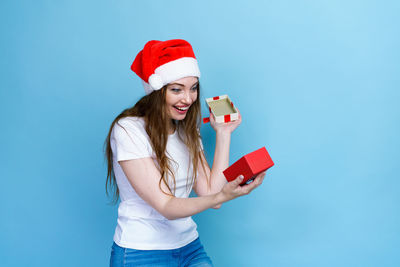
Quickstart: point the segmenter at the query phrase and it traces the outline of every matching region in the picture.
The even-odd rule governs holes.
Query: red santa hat
[[[153,40],[146,43],[143,49],[136,57],[131,67],[132,70],[142,79],[144,88],[147,94],[151,93],[154,90],[158,90],[167,84],[173,81],[190,76],[200,77],[199,67],[191,45],[187,41],[180,39],[163,41]]]

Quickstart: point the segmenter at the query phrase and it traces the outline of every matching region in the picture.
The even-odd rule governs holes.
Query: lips
[[[184,111],[188,109],[189,109],[190,106],[174,106],[175,108],[179,110]]]
[[[173,106],[178,113],[181,114],[185,114],[189,108],[191,106]]]

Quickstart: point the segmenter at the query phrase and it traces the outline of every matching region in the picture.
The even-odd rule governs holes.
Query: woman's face
[[[182,120],[186,117],[186,113],[187,113],[191,105],[196,101],[198,94],[198,77],[189,76],[175,81],[168,84],[166,90],[166,105],[167,111],[171,119],[178,120]]]

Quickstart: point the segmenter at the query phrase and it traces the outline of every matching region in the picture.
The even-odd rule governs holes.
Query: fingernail
[[[240,174],[239,179],[243,180],[241,179],[244,179],[244,177],[245,176],[241,175]]]

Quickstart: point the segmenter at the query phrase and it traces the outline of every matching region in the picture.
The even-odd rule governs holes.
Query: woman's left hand
[[[231,133],[239,126],[242,121],[242,118],[239,109],[236,108],[238,112],[238,120],[225,123],[217,123],[215,120],[215,118],[211,112],[210,115],[210,123],[213,128],[216,132],[220,132]]]

